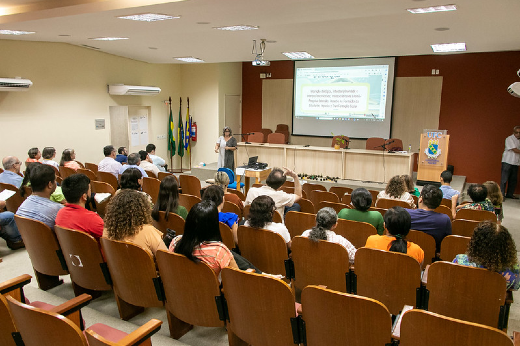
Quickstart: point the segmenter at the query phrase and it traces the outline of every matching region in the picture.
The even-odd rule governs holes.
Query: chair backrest
[[[301,208],[300,210],[301,212],[310,213],[314,213],[315,207],[314,209],[314,204],[308,199],[307,199],[304,197],[302,197],[297,203],[299,204]],[[303,194],[306,194],[304,193],[306,192],[302,191]]]
[[[348,345],[367,346],[382,346],[390,344],[391,336],[391,316],[387,308],[381,303],[373,299],[337,292],[330,289],[314,286],[308,286],[302,292],[302,307],[305,317],[307,345],[334,345],[349,340]]]
[[[289,125],[285,124],[277,124],[276,131],[280,130],[285,131],[289,131]]]
[[[6,209],[11,212],[16,213],[19,207],[28,196],[26,193],[24,197],[22,197],[18,189],[14,186],[10,184],[2,183],[0,183],[0,192],[4,190],[10,190],[15,192],[15,194],[13,195],[5,201],[6,203]]]
[[[379,208],[388,209],[393,208],[391,207],[397,206],[405,208],[411,208],[411,206],[408,202],[400,200],[392,199],[381,198],[376,201],[376,202],[375,206]]]
[[[328,190],[322,185],[321,184],[305,183],[306,184],[302,184],[302,190],[306,192],[306,194],[310,199],[311,195],[311,191],[315,190],[326,191]]]
[[[110,275],[107,267],[100,250],[99,243],[90,235],[84,232],[55,226],[55,232],[58,239],[73,282],[76,285],[89,290],[104,291],[112,289]]]
[[[436,243],[434,237],[424,232],[415,230],[410,230],[408,235],[406,237],[407,240],[412,242],[418,245],[424,252],[424,256],[423,269],[427,265],[431,264],[436,256]]]
[[[368,191],[372,196],[372,205],[370,206],[375,207],[375,202],[376,204],[377,197],[380,191],[374,190],[368,190]]]
[[[79,168],[76,172],[76,173],[80,173],[86,175],[91,181],[96,180],[97,180],[97,176],[96,173],[89,169],[83,168]]]
[[[251,187],[261,187],[266,185],[267,184],[259,183],[255,183],[251,185],[253,186]]]
[[[452,200],[450,199],[445,199],[444,197],[441,201],[441,205],[446,206],[451,209],[453,208],[452,204]]]
[[[243,218],[246,219],[248,218],[249,212],[251,205],[245,205],[242,212]]]
[[[461,219],[477,221],[482,221],[489,220],[495,222],[497,222],[497,218],[495,213],[490,211],[482,210],[465,209],[461,209],[455,214],[455,219]]]
[[[392,151],[404,150],[403,147],[403,143],[401,139],[395,138],[390,138],[385,141],[387,151],[394,150]]]
[[[348,136],[338,135],[337,136],[333,136],[331,144],[331,147],[335,147],[336,143],[337,144],[343,149],[346,148],[348,148],[350,139],[349,138]]]
[[[247,141],[254,143],[264,143],[265,139],[264,134],[261,132],[253,132],[247,136]]]
[[[94,172],[96,175],[98,171],[98,165],[93,163],[86,162],[85,164],[85,168],[90,170]]]
[[[163,234],[167,233],[168,228],[175,231],[177,235],[181,235],[184,233],[184,229],[185,221],[182,217],[177,214],[173,213],[172,212],[168,213],[168,220],[164,219],[166,214],[164,211],[159,211],[159,220],[153,219],[153,226],[163,233]]]
[[[452,211],[449,207],[441,204],[441,205],[434,210],[435,212],[444,214],[450,217],[450,220],[453,220],[453,216]]]
[[[227,249],[232,249],[236,247],[233,234],[231,229],[227,224],[220,222],[219,223],[219,229],[222,240],[225,246],[229,248]]]
[[[286,143],[285,136],[283,133],[272,133],[267,136],[267,143],[280,144],[284,144]]]
[[[259,131],[262,132],[264,134],[264,138],[267,138],[269,134],[273,133],[274,132],[270,129],[263,128]]]
[[[119,186],[118,179],[113,174],[106,172],[98,171],[97,175],[98,179],[98,181],[104,182],[109,184],[113,187],[114,191],[118,189],[118,184]]]
[[[420,198],[414,195],[411,195],[412,198],[415,205],[416,206],[418,206],[418,199]]]
[[[158,175],[158,179],[161,181],[166,177],[174,174],[171,174],[173,173],[159,171]],[[175,177],[176,179],[178,178],[176,177]],[[178,184],[178,181],[177,182]]]
[[[466,253],[469,242],[471,238],[458,235],[450,235],[445,237],[442,241],[441,246],[440,258],[444,261],[452,262],[456,255]]]
[[[372,138],[368,138],[366,142],[366,150],[383,150],[382,145],[385,144],[385,140],[383,138],[377,137],[370,137]]]
[[[353,190],[352,188],[340,186],[334,186],[330,187],[329,191],[334,193],[339,197],[337,198],[342,199],[343,195],[349,193],[347,194],[351,194]]]
[[[280,189],[285,192],[290,194],[294,194],[295,190],[295,188],[290,186],[282,186]]]
[[[454,318],[498,328],[499,324],[500,307],[505,303],[507,285],[504,277],[498,273],[485,269],[466,266],[440,261],[434,263],[429,267],[426,287],[429,291],[428,310],[437,313]]]
[[[97,181],[91,181],[91,184],[92,192],[97,193],[110,193],[112,196],[106,199],[100,203],[96,203],[96,210],[98,214],[102,217],[104,217],[106,210],[106,208],[111,198],[115,195],[115,191],[112,185],[109,184],[109,183]]]
[[[338,219],[338,226],[334,229],[335,233],[344,237],[352,243],[355,248],[359,248],[364,247],[369,236],[378,234],[375,227],[369,223],[349,220],[342,219]]]
[[[2,327],[0,330],[0,344],[7,346],[17,346],[13,339],[12,334],[17,331],[16,326],[15,328],[14,322],[11,315],[6,298],[0,294],[0,324]]]
[[[315,241],[301,236],[297,236],[292,240],[291,251],[291,256],[294,263],[295,278],[294,283],[297,297],[305,287],[309,285],[324,285],[330,289],[342,292],[347,292],[346,275],[349,270],[349,255],[347,250],[341,245],[323,240]]]
[[[180,184],[182,188],[183,195],[184,194],[195,196],[200,198],[201,196],[200,192],[201,188],[200,180],[195,176],[191,175],[182,174],[179,176]]]
[[[227,301],[230,322],[228,328],[231,333],[230,342],[235,337],[248,344],[255,345],[261,345],[280,346],[293,345],[293,338],[290,319],[296,317],[294,297],[289,286],[284,281],[261,275],[224,267],[222,271],[222,279]]]
[[[452,234],[455,235],[459,235],[467,237],[472,237],[473,234],[475,229],[478,225],[481,222],[477,221],[460,219],[456,219],[452,221]]]
[[[348,204],[330,202],[326,201],[322,201],[318,204],[318,208],[317,209],[319,210],[323,208],[328,207],[333,208],[338,214],[342,209],[347,208],[348,208]]]
[[[497,346],[513,346],[512,340],[502,331],[482,325],[452,318],[444,316],[428,311],[414,309],[409,311],[404,314],[401,322],[400,337],[400,346],[412,346],[417,345],[419,340],[421,346],[454,345],[459,345],[486,346],[490,345]]]
[[[158,179],[151,177],[143,177],[142,190],[150,195],[154,204],[157,202],[160,188],[161,181]]]
[[[387,209],[381,208],[371,207],[370,206],[369,211],[375,211],[379,212],[384,218],[385,212],[386,214]]]
[[[405,254],[380,250],[365,248],[361,248],[357,250],[355,258],[355,272],[357,276],[357,294],[378,300],[386,306],[391,314],[397,315],[402,309],[404,305],[416,306],[416,290],[420,287],[421,273],[421,269],[419,263],[412,257]]]
[[[238,243],[242,256],[246,258],[255,266],[262,271],[271,274],[281,274],[285,276],[285,266],[284,261],[288,259],[287,246],[282,236],[274,232],[263,229],[257,229],[246,226],[238,226]]]
[[[79,161],[75,160],[75,161],[81,168],[85,168],[84,164]]]
[[[200,197],[186,194],[179,194],[179,205],[184,206],[187,210],[189,212],[193,205],[197,204],[197,203],[201,202],[201,198]]]
[[[318,190],[312,190],[310,193],[310,199],[314,205],[315,207],[315,213],[317,213],[319,209],[319,203],[322,201],[326,201],[338,203],[340,201],[339,200],[338,196],[334,193],[326,191]]]
[[[285,139],[285,143],[288,143],[289,139],[290,132],[285,130],[276,130],[275,133],[280,133],[284,135]]]
[[[342,203],[347,205],[348,206],[350,205],[351,201],[351,194],[348,194],[346,193],[342,196],[341,201]],[[350,208],[354,208],[353,206]]]
[[[73,169],[68,167],[63,166],[59,166],[60,176],[64,179],[71,175],[76,173],[77,172]]]
[[[224,322],[219,319],[215,298],[220,296],[219,282],[214,272],[206,263],[202,262],[195,263],[182,255],[162,250],[158,250],[156,257],[157,263],[162,281],[164,286],[166,299],[165,306],[169,315],[168,320],[177,319],[190,324],[207,327],[220,327],[224,326]],[[175,328],[175,324],[170,323],[170,331],[172,336],[175,337],[174,332],[178,332]]]
[[[227,192],[232,193],[236,195],[243,201],[245,201],[246,197],[245,196],[242,192],[237,190],[228,188],[227,191]]]
[[[147,173],[148,177],[157,179],[158,177],[155,173],[154,171],[150,170],[143,170]]]
[[[243,218],[242,217],[242,211],[239,207],[239,206],[231,202],[227,201],[225,201],[224,204],[222,211],[223,212],[229,212],[234,213],[239,216],[239,219]]]
[[[286,180],[282,186],[291,187],[293,187],[294,189],[295,185],[294,181],[292,181]]]
[[[289,211],[285,216],[285,225],[289,231],[290,235],[292,240],[295,236],[300,236],[303,232],[316,226],[316,214],[303,212]]]
[[[61,177],[59,169],[52,165],[50,166],[54,169],[56,177],[58,178],[58,177],[62,178]]]

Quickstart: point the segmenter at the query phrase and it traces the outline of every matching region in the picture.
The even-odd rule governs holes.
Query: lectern
[[[447,165],[449,142],[449,135],[447,134],[447,130],[424,130],[421,135],[418,162],[417,185],[421,185],[431,184],[440,185],[440,174],[447,169]]]

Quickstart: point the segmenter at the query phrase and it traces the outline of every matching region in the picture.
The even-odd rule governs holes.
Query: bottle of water
[[[411,143],[408,147],[408,153],[411,153],[412,152],[412,148]]]

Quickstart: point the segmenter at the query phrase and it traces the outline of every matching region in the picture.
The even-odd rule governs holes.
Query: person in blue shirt
[[[140,155],[137,153],[133,153],[129,155],[128,154],[127,163],[127,164],[122,166],[119,172],[119,174],[123,174],[123,172],[129,168],[137,168],[141,173],[143,177],[148,177],[147,173],[145,172],[143,168],[139,166],[139,165],[141,161]]]
[[[115,160],[119,162],[120,163],[126,163],[127,161],[127,154],[128,156],[127,148],[125,147],[119,147],[118,149],[118,153],[116,156]]]
[[[450,185],[452,180],[453,175],[450,171],[446,170],[441,173],[440,178],[441,185],[440,188],[443,194],[443,199],[448,199],[452,200],[452,208],[455,208],[457,204],[458,198],[460,194],[461,193],[457,190],[453,189]]]
[[[0,183],[4,183],[12,185],[18,188],[22,185],[23,178],[20,174],[20,170],[22,162],[16,157],[12,156],[8,156],[2,159],[2,164],[5,170],[0,175]]]

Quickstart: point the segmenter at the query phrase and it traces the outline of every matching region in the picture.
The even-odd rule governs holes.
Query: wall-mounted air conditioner
[[[108,91],[110,95],[155,95],[159,94],[162,90],[158,87],[148,86],[135,86],[118,84],[108,86]]]
[[[26,90],[33,84],[31,80],[18,78],[0,78],[0,91],[24,91]]]

